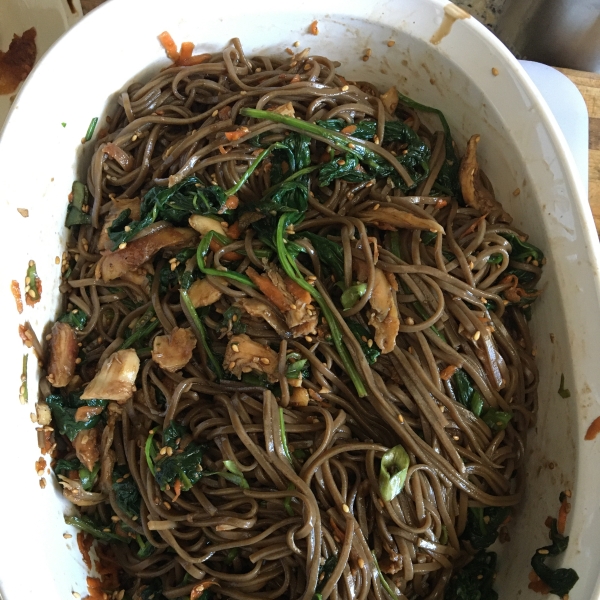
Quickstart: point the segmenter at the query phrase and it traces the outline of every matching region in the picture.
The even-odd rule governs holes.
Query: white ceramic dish
[[[530,559],[535,549],[546,542],[545,517],[558,511],[558,493],[567,487],[573,491],[573,509],[569,519],[570,547],[561,562],[578,570],[580,580],[571,593],[571,600],[598,598],[600,563],[600,514],[597,498],[600,441],[586,442],[583,435],[593,419],[600,415],[600,348],[598,242],[590,211],[565,141],[543,100],[516,60],[485,28],[472,19],[459,20],[437,47],[429,42],[444,16],[442,0],[328,1],[307,0],[295,7],[271,0],[255,3],[230,0],[225,9],[192,0],[172,0],[166,9],[162,0],[145,0],[144,4],[112,0],[79,23],[46,55],[27,81],[6,124],[0,144],[0,203],[3,243],[9,259],[0,262],[0,309],[5,394],[0,410],[5,433],[0,458],[1,504],[5,545],[0,572],[0,588],[6,600],[29,598],[65,599],[75,590],[85,595],[84,570],[72,540],[64,540],[63,503],[50,474],[45,476],[49,486],[41,490],[34,472],[36,434],[29,420],[36,394],[36,369],[30,360],[30,404],[22,407],[17,400],[23,347],[17,335],[17,324],[28,319],[40,337],[56,313],[60,269],[54,258],[61,255],[65,236],[63,222],[72,179],[83,176],[86,148],[79,143],[92,117],[105,114],[106,102],[140,72],[152,72],[168,63],[155,35],[168,29],[176,41],[195,40],[202,51],[220,51],[233,35],[241,37],[247,52],[280,53],[294,42],[343,62],[342,72],[355,79],[368,79],[383,87],[392,83],[419,101],[439,107],[446,113],[460,147],[475,132],[482,134],[481,162],[507,209],[515,216],[515,225],[531,233],[532,241],[546,251],[548,260],[543,281],[545,292],[537,304],[532,323],[541,374],[539,419],[528,448],[528,489],[510,530],[512,542],[501,547],[497,586],[501,599],[539,598],[527,589]],[[9,280],[24,278],[27,261],[35,258],[44,287],[43,302],[18,316],[9,289]],[[557,395],[561,372],[572,395],[568,400]],[[320,33],[316,38],[307,32],[311,20],[318,19]],[[373,50],[369,62],[360,60],[367,46]],[[28,220],[18,214],[17,207],[29,208]]]
[[[25,0],[1,0],[0,5],[0,49],[6,52],[14,34],[20,35],[26,30],[32,27],[36,27],[37,62],[44,54],[59,37],[81,18],[82,14],[80,0],[37,0],[33,3]],[[11,98],[14,94],[0,96],[0,131],[11,106]]]

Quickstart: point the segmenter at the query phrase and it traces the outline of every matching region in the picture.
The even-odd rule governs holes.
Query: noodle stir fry
[[[81,512],[66,520],[97,539],[98,554],[116,575],[102,578],[96,588],[120,598],[210,598],[367,599],[462,598],[467,585],[473,598],[491,598],[496,556],[488,550],[523,493],[525,436],[535,419],[538,376],[527,324],[545,256],[511,222],[477,161],[477,134],[460,155],[443,114],[391,90],[383,93],[368,82],[347,80],[336,71],[340,64],[305,51],[285,58],[247,57],[236,39],[223,52],[174,65],[124,91],[90,162],[86,184],[75,182],[66,220],[73,234],[63,266],[64,313],[53,326],[42,390],[53,417],[55,470],[66,496]]]

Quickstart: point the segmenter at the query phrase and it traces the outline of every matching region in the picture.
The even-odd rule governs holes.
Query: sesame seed
[[[28,291],[28,295],[33,298],[37,297],[36,296],[36,294],[35,290],[31,289]]]
[[[400,423],[404,423],[404,419],[402,415],[400,414],[398,414],[398,420]]]
[[[164,500],[163,504],[166,509],[169,510],[171,509],[171,506],[169,502],[165,501]]]
[[[64,533],[63,536],[64,539],[71,539],[72,537],[72,535],[68,533]]]
[[[288,48],[285,49],[285,52],[291,55],[295,54],[294,53],[292,49],[288,47]]]
[[[343,504],[342,506],[342,510],[346,513],[349,513],[350,511],[350,510],[347,504]]]
[[[373,345],[373,340],[371,339],[370,338],[367,342],[368,349],[369,347],[370,349]]]
[[[33,260],[30,260],[28,264],[29,267],[33,267],[35,264]]]
[[[295,41],[293,44],[294,47],[299,47],[300,43],[299,41]]]
[[[112,521],[116,523],[120,521],[119,517],[117,515],[113,515],[111,518]]]
[[[387,42],[387,46],[389,47],[393,47],[395,45],[395,41],[394,40],[390,40]]]
[[[343,92],[348,91],[349,87],[348,85],[345,85],[341,88]]]
[[[348,146],[350,149],[354,149],[356,148],[355,144],[351,143],[349,143]]]
[[[549,554],[549,550],[544,548],[542,548],[538,550],[537,553],[541,555],[545,555]]]
[[[72,594],[75,599],[77,599],[81,598],[81,596],[78,592],[74,591],[73,590]]]
[[[229,370],[232,370],[235,366],[235,361],[231,361],[229,364]]]
[[[235,322],[238,320],[238,315],[234,314],[232,317],[232,321]]]
[[[46,341],[50,341],[52,339],[52,335],[51,334],[47,334],[45,337]]]
[[[414,319],[410,318],[412,317],[407,317],[405,321],[407,325],[411,326],[415,324]]]
[[[167,451],[167,447],[165,446],[160,449],[159,454],[164,456],[165,455]]]
[[[457,435],[453,436],[453,438],[456,442],[457,441],[460,439],[459,436],[455,436]]]
[[[380,208],[380,204],[378,202],[373,208],[374,211],[378,210]]]
[[[247,91],[243,90],[241,92],[240,90],[240,95],[246,95],[247,93]]]
[[[310,336],[305,336],[305,340],[309,343],[311,343],[313,340],[314,339]]]
[[[78,357],[77,359],[76,357],[75,363],[77,364],[81,364],[82,361],[80,357]]]
[[[241,350],[239,350],[239,346],[236,344],[232,344],[232,348],[233,352],[237,353]]]
[[[482,574],[478,574],[480,575],[477,575],[477,579],[479,580],[483,579],[483,575]]]
[[[499,74],[499,72],[497,68],[493,67],[491,70],[491,71],[494,76],[498,76]]]
[[[292,310],[296,310],[297,309],[297,305],[295,304],[291,304],[290,307]]]
[[[364,560],[361,558],[359,558],[357,562],[359,568],[362,569],[364,568],[365,564]]]
[[[262,68],[261,67],[257,67],[255,70],[256,73],[258,73],[262,71]]]
[[[572,494],[571,490],[567,489],[568,490],[564,490],[566,491],[564,492],[566,496],[570,498],[572,495]]]
[[[123,249],[127,247],[127,243],[126,242],[122,242],[118,247],[119,249]]]
[[[109,532],[111,531],[110,528],[105,528],[101,531],[105,532]]]
[[[264,357],[263,356],[260,360],[261,363],[265,365],[269,365],[270,364],[270,360],[268,358]]]
[[[250,373],[252,370],[252,368],[250,367],[243,367],[242,370],[243,373]]]
[[[473,335],[473,341],[478,341],[481,335],[481,333],[478,329]]]
[[[172,456],[173,452],[173,448],[169,446],[166,448],[166,452],[167,456]]]
[[[515,196],[515,197],[520,195],[520,188],[516,188],[513,192],[513,196]]]

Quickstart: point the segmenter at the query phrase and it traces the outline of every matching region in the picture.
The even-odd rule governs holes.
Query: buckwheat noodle
[[[121,584],[138,598],[148,583],[160,577],[164,598],[198,597],[207,590],[221,598],[326,599],[442,598],[454,571],[466,563],[471,551],[461,540],[470,507],[515,506],[523,493],[525,436],[535,419],[538,376],[524,312],[502,294],[515,285],[506,275],[510,265],[540,278],[541,265],[511,261],[508,234],[523,236],[492,211],[485,215],[434,186],[447,159],[446,134],[424,125],[425,114],[401,102],[391,115],[374,85],[348,81],[337,73],[338,62],[305,51],[290,57],[246,57],[237,39],[230,46],[199,65],[166,67],[146,83],[133,83],[118,98],[118,106],[92,157],[87,176],[91,223],[80,227],[68,248],[69,273],[61,287],[66,305],[87,315],[87,325],[76,334],[84,357],[69,387],[83,387],[122,345],[138,320],[151,308],[158,324],[137,353],[141,360],[134,395],[125,402],[109,402],[98,430],[100,472],[83,513],[132,540],[111,544],[111,555],[121,571]],[[391,176],[357,181],[340,177],[320,187],[317,170],[307,173],[308,208],[303,220],[285,231],[303,251],[294,260],[303,277],[318,291],[341,333],[341,339],[367,393],[360,398],[316,301],[309,305],[309,317],[317,316],[314,330],[295,335],[276,299],[252,285],[210,274],[205,277],[219,298],[199,313],[204,334],[182,300],[178,283],[161,284],[161,275],[176,271],[179,248],[165,247],[111,282],[98,277],[108,252],[105,219],[114,218],[124,199],[142,198],[154,186],[171,187],[194,175],[204,185],[232,189],[264,148],[297,132],[310,136],[310,165],[345,158],[342,152],[331,153],[328,138],[273,121],[243,116],[242,109],[282,110],[286,106],[303,122],[342,119],[350,126],[366,119],[376,121],[376,139],[356,141],[395,167]],[[187,432],[178,444],[205,444],[202,469],[211,473],[240,473],[244,480],[206,475],[180,496],[172,484],[161,490],[145,456],[150,430],[157,449],[167,447],[162,433],[173,421]],[[283,272],[269,243],[248,218],[236,240],[208,250],[205,267],[240,273]],[[409,174],[396,158],[406,149],[400,141],[385,143],[384,122],[405,120],[429,150],[428,176],[411,188]],[[223,362],[241,323],[248,337],[277,355],[269,386],[245,375],[262,375],[253,356],[238,380]],[[392,349],[370,364],[364,351],[378,347],[371,329],[381,274],[388,283],[401,326]],[[161,368],[152,355],[155,339],[188,327],[197,343],[190,360],[173,373]],[[379,478],[382,455],[400,444],[411,459],[402,492],[389,501],[382,501]],[[453,367],[466,374],[481,397],[483,407],[512,415],[506,427],[495,428],[461,403],[452,377]],[[268,156],[235,194],[241,207],[260,202],[272,185]],[[429,229],[396,227],[375,219],[386,206],[439,226],[444,233],[431,242]],[[113,488],[115,468],[135,482],[140,496],[138,517],[122,507]],[[341,252],[342,286],[332,273],[310,233],[335,242]],[[340,304],[341,289],[357,282],[357,265],[365,291],[348,310]],[[310,368],[310,376],[292,381],[286,377],[290,354]],[[228,377],[219,380],[202,340],[203,334]],[[150,235],[173,226],[157,220],[141,235]],[[74,457],[74,448],[63,438],[58,445],[61,456]],[[370,332],[361,339],[348,328],[352,320]],[[136,535],[154,548],[140,559]],[[247,301],[259,302],[263,318],[243,308]],[[239,307],[230,321],[222,320],[230,307]],[[225,255],[238,252],[233,268]]]

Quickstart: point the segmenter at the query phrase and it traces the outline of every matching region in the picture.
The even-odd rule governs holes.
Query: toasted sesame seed
[[[246,95],[247,93],[247,91],[243,90],[241,92],[240,90],[240,95]]]
[[[28,295],[33,298],[37,297],[36,296],[36,291],[32,289],[31,288],[28,292]]]
[[[474,340],[472,341],[478,341],[481,335],[481,333],[478,329],[473,335],[472,339]]]
[[[78,357],[77,359],[76,357],[75,363],[77,364],[81,364],[82,361],[80,357]]]
[[[354,149],[356,148],[355,144],[351,143],[349,143],[348,146],[350,149]]]
[[[389,47],[393,47],[394,46],[396,42],[393,40],[389,40],[387,43],[388,48]]]
[[[81,596],[78,592],[74,591],[73,590],[72,594],[75,599],[77,599],[81,598]]]
[[[342,506],[342,510],[346,513],[349,513],[350,511],[350,510],[347,504],[343,504]]]
[[[243,367],[242,370],[243,373],[250,373],[252,370],[252,368],[250,367]]]
[[[313,340],[314,339],[310,336],[305,336],[305,340],[309,343],[311,343]]]
[[[572,498],[572,493],[570,489],[566,489],[568,490],[564,490],[566,491],[564,492],[566,496],[570,498],[571,496]]]
[[[51,334],[47,334],[45,337],[46,341],[50,341],[52,339],[52,335]]]
[[[171,509],[171,506],[169,502],[165,501],[164,500],[163,504],[166,509],[169,510]]]
[[[238,352],[240,351],[240,347],[236,344],[231,344],[231,348],[234,352]]]
[[[117,515],[113,515],[112,517],[111,515],[111,520],[116,523],[120,521],[119,517]]]
[[[455,441],[458,441],[460,439],[459,436],[455,436],[457,435],[453,436],[452,436]]]
[[[361,558],[359,558],[357,562],[359,568],[362,569],[364,568],[365,564],[364,560]]]
[[[292,310],[296,310],[297,309],[297,305],[295,304],[291,304],[290,307]]]
[[[261,363],[265,365],[269,365],[270,363],[270,359],[266,358],[267,357],[262,357],[260,360]]]
[[[498,76],[499,74],[499,70],[497,68],[493,67],[491,70],[491,71],[494,76]]]
[[[299,47],[300,43],[299,41],[295,41],[293,44],[294,47]]]
[[[378,136],[376,135],[374,135],[373,140],[376,145],[378,145],[380,144],[380,140]]]
[[[373,341],[372,339],[368,339],[367,341],[367,345],[370,349],[373,345]]]
[[[29,267],[33,267],[35,264],[33,260],[30,260],[28,264]]]
[[[166,452],[167,456],[172,456],[173,452],[173,448],[169,446],[166,447]]]
[[[122,242],[118,247],[119,249],[123,249],[127,247],[127,243],[126,242]]]
[[[64,539],[71,539],[72,537],[72,535],[68,533],[64,533],[63,536]]]
[[[295,54],[294,53],[292,49],[288,47],[288,48],[285,49],[285,52],[291,55]]]
[[[549,554],[549,550],[544,548],[542,548],[537,550],[537,553],[541,555],[545,555]]]
[[[519,196],[521,191],[520,188],[516,188],[513,192],[513,196]]]
[[[160,449],[159,454],[164,456],[165,455],[167,451],[167,447],[165,446]]]
[[[407,317],[405,321],[407,325],[411,326],[415,324],[414,319],[410,318],[412,317]]]
[[[26,285],[31,283],[31,279],[28,275],[25,279],[25,283]]]
[[[483,575],[482,574],[478,574],[480,575],[477,575],[477,579],[479,580],[483,579]]]
[[[379,209],[380,208],[380,204],[378,203],[374,205],[373,210],[375,211]]]
[[[343,92],[348,91],[349,87],[348,85],[345,85],[341,88]]]
[[[400,414],[398,414],[398,420],[400,423],[404,423],[404,419],[402,415]]]

